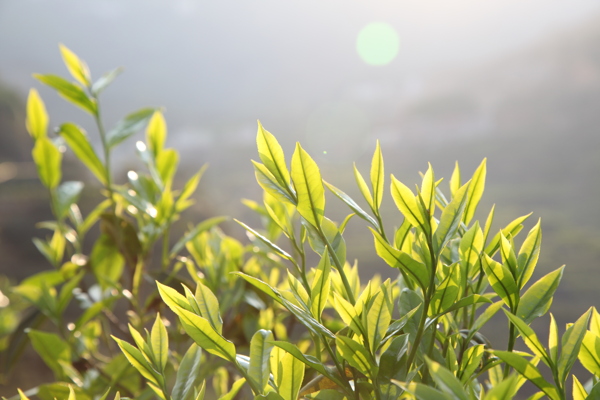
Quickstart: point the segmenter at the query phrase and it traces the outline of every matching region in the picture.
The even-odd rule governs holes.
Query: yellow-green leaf
[[[43,185],[50,189],[57,187],[61,179],[61,167],[62,155],[53,143],[46,137],[44,136],[37,139],[34,147],[32,153],[33,158],[36,165],[39,177]]]
[[[422,214],[414,194],[408,187],[398,180],[392,175],[391,191],[395,204],[407,220],[415,227],[421,227],[425,232],[429,231],[425,228],[429,227],[429,222],[428,217]]]
[[[146,131],[146,141],[151,152],[155,160],[163,150],[167,135],[167,128],[165,120],[163,115],[160,110],[156,110],[150,119],[147,126]]]
[[[295,151],[292,157],[292,167],[291,175],[298,198],[297,210],[300,215],[316,228],[320,227],[324,215],[325,203],[324,188],[319,168],[312,158],[301,147],[298,142]]]
[[[63,44],[59,44],[60,51],[64,62],[71,75],[80,83],[86,87],[90,85],[90,72],[88,67],[86,63],[82,60],[74,53],[65,46]]]
[[[265,166],[275,178],[281,187],[290,193],[290,175],[286,165],[285,156],[283,151],[275,136],[263,128],[262,124],[258,120],[258,125],[257,138],[256,138],[259,157]]]
[[[104,165],[98,157],[84,132],[77,126],[71,123],[66,123],[60,126],[60,135],[64,138],[68,145],[80,161],[84,163],[88,168],[99,180],[103,184],[107,184],[107,174]]]
[[[47,135],[48,119],[48,115],[46,111],[44,103],[38,93],[37,90],[32,88],[29,92],[27,103],[27,113],[26,126],[28,131],[33,138],[36,139]]]
[[[164,372],[168,359],[168,336],[166,328],[163,323],[160,317],[160,314],[157,314],[155,322],[151,330],[150,340],[155,362],[157,367],[159,367],[161,372]]]
[[[476,209],[483,194],[485,186],[486,170],[486,159],[484,158],[482,162],[476,170],[473,175],[467,196],[467,202],[463,216],[463,221],[467,226],[472,219],[475,213]]]
[[[370,175],[371,184],[373,192],[373,203],[374,209],[378,209],[381,205],[382,200],[384,191],[384,162],[379,141],[378,139],[376,143],[376,148],[372,158],[371,166]]]

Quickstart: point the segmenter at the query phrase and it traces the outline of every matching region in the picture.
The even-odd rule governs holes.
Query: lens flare
[[[356,45],[358,54],[367,64],[371,65],[380,66],[389,64],[398,55],[400,42],[399,37],[395,29],[387,23],[379,22],[371,23],[366,26],[359,32]]]

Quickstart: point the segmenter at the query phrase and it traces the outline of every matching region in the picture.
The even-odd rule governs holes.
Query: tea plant
[[[257,144],[260,162],[253,161],[257,181],[264,191],[263,202],[243,201],[261,217],[262,225],[259,229],[237,221],[247,232],[251,244],[245,246],[214,227],[224,218],[210,219],[196,226],[173,246],[169,246],[169,229],[189,203],[202,172],[191,178],[180,193],[172,189],[178,156],[175,150],[163,148],[167,130],[159,109],[145,109],[129,115],[113,130],[106,133],[100,119],[98,93],[117,75],[114,71],[92,85],[87,66],[63,46],[63,57],[77,84],[50,75],[37,77],[95,118],[105,154],[101,162],[83,131],[73,123],[62,124],[57,138],[47,137],[47,115],[37,93],[32,91],[28,105],[28,128],[35,141],[33,155],[42,182],[49,190],[56,221],[42,225],[53,232],[49,240],[36,240],[36,245],[56,269],[24,280],[13,292],[30,302],[40,317],[52,322],[56,332],[29,329],[31,344],[54,373],[58,381],[18,395],[22,399],[35,395],[42,399],[119,399],[122,393],[140,399],[157,397],[164,400],[255,398],[275,400],[318,399],[504,400],[514,398],[525,383],[539,390],[528,399],[600,399],[600,314],[592,308],[561,332],[551,313],[547,345],[529,325],[548,312],[564,270],[563,266],[530,283],[540,255],[542,232],[539,220],[518,245],[516,241],[529,215],[517,218],[496,233],[492,232],[494,206],[483,224],[473,218],[485,188],[486,166],[485,159],[467,182],[457,164],[449,183],[448,197],[430,165],[414,191],[394,177],[386,179],[382,148],[377,144],[367,178],[354,166],[354,175],[365,206],[323,179],[316,163],[298,143],[289,162],[275,137],[258,124]],[[360,281],[358,262],[348,263],[344,229],[354,216],[363,220],[378,256],[399,273],[397,279]],[[75,203],[83,185],[60,180],[61,138],[102,184],[106,199],[84,219]],[[137,151],[148,172],[128,173],[129,183],[120,186],[110,174],[110,149],[146,126],[146,143],[138,142]],[[507,349],[495,349],[480,330],[498,313],[506,316]],[[351,209],[349,215],[338,223],[326,217],[326,188]],[[384,219],[380,209],[387,187],[399,211],[398,220]],[[101,234],[87,256],[83,236],[100,220]],[[570,373],[577,359],[593,375],[585,385]],[[81,313],[72,323],[65,311],[74,296],[79,300]],[[127,305],[128,330],[115,309],[116,304]],[[150,267],[155,248],[159,252],[157,268]],[[20,339],[25,322],[15,330],[13,341]],[[514,349],[521,340],[529,352]],[[111,351],[116,343],[123,355]]]

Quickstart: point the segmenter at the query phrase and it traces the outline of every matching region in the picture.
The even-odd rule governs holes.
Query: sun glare
[[[387,23],[379,22],[367,24],[359,33],[357,39],[357,52],[364,62],[370,65],[387,65],[398,55],[400,39],[395,29]]]

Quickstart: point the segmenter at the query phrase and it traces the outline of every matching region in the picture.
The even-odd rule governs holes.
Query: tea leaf
[[[83,162],[102,184],[106,185],[107,181],[107,172],[104,165],[99,159],[84,132],[77,126],[71,123],[67,123],[60,126],[59,134],[64,138],[68,145],[80,161]]]
[[[34,77],[44,84],[53,88],[64,98],[82,109],[92,115],[97,114],[97,108],[95,100],[89,98],[82,88],[78,85],[70,82],[59,76],[53,75],[48,75],[34,74]]]
[[[274,344],[270,344],[273,340],[273,334],[269,331],[260,328],[253,336],[250,343],[250,363],[248,371],[250,378],[254,380],[260,389],[264,391],[267,385],[269,379],[270,369],[269,364],[270,354]],[[290,376],[286,373],[286,380],[290,380]]]
[[[297,210],[300,215],[316,228],[320,227],[324,215],[325,201],[324,190],[321,175],[318,166],[298,143],[296,149],[292,157],[292,162],[291,175],[297,194],[298,199]]]
[[[44,104],[36,89],[30,89],[27,101],[27,113],[26,126],[28,131],[35,141],[36,139],[47,136],[48,119],[48,115]]]
[[[62,155],[53,143],[46,137],[40,137],[36,142],[32,152],[33,159],[35,162],[40,180],[44,186],[50,189],[54,189],[60,183],[61,177],[61,167]]]
[[[373,205],[375,210],[380,208],[384,192],[384,162],[379,141],[376,141],[376,148],[373,155],[371,165],[370,176],[371,184],[373,192]]]
[[[117,123],[114,129],[106,133],[106,139],[108,148],[112,148],[114,147],[132,135],[144,128],[156,110],[155,108],[144,108],[128,115]]]

